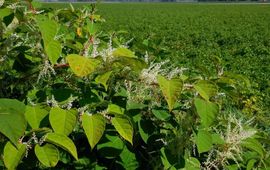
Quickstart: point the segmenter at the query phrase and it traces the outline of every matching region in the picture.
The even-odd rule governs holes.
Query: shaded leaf
[[[27,123],[25,119],[24,113],[25,111],[25,105],[17,100],[13,99],[0,99],[0,132],[4,135],[16,146],[19,139],[24,133],[26,129]]]

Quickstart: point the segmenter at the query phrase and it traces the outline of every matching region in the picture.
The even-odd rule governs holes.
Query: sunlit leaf
[[[128,141],[132,144],[133,144],[133,127],[131,122],[127,116],[123,115],[121,115],[117,114],[116,116],[115,114],[115,118],[114,116],[111,121],[113,126],[114,126],[117,131],[124,139]]]
[[[26,152],[26,145],[22,144],[17,144],[17,149],[12,143],[8,142],[7,142],[4,148],[4,152],[3,155],[4,163],[7,169],[12,169],[10,170],[16,169],[16,168],[20,162],[23,158]]]
[[[205,100],[209,101],[209,100],[212,96],[216,95],[217,91],[217,86],[213,83],[211,81],[201,80],[197,82],[194,86],[194,87]]]
[[[100,114],[89,115],[89,114],[84,113],[82,117],[82,125],[86,135],[89,143],[92,149],[95,147],[95,146],[99,141],[103,134],[105,130],[106,125],[106,121],[104,117]]]
[[[67,60],[72,70],[77,76],[81,77],[86,76],[90,74],[95,71],[96,67],[98,66],[100,62],[99,61],[95,59],[90,59],[76,54],[72,54],[67,56]]]
[[[56,107],[51,109],[49,117],[50,123],[53,129],[56,133],[64,134],[68,136],[72,131],[74,128],[76,124],[77,119],[76,114],[75,112],[69,110],[65,110],[58,107]]]
[[[195,106],[198,114],[201,120],[202,125],[206,126],[204,127],[209,127],[215,120],[218,113],[219,109],[218,105],[215,103],[209,102],[199,98],[195,98],[194,101]]]
[[[45,141],[58,146],[63,149],[70,153],[76,160],[78,159],[76,146],[75,145],[72,141],[71,139],[66,136],[62,134],[52,133],[48,133],[46,136],[46,137]]]
[[[26,106],[26,108],[25,117],[30,126],[34,129],[35,129],[39,128],[40,124],[40,123],[49,113],[48,111],[42,108],[43,107],[36,105],[38,106]]]
[[[116,57],[125,57],[136,58],[135,54],[133,53],[135,52],[133,52],[128,49],[123,47],[120,47],[116,49],[113,51],[113,56]]]
[[[48,167],[55,167],[57,164],[59,160],[59,152],[57,148],[54,145],[50,144],[46,144],[43,146],[36,145],[35,148],[35,154],[40,162],[45,166]]]
[[[98,75],[95,80],[96,82],[102,84],[105,88],[106,92],[108,88],[108,85],[107,84],[110,77],[112,73],[112,71],[108,71],[110,72],[107,72],[103,74]]]
[[[181,80],[179,79],[170,79],[172,80],[167,79],[164,77],[159,75],[158,78],[158,83],[167,102],[169,107],[169,111],[173,111],[172,110],[174,107],[174,105],[176,102],[181,93],[183,84]]]
[[[212,147],[212,137],[210,133],[204,130],[199,130],[199,131],[196,137],[196,144],[198,148],[198,152],[201,153],[209,151]]]

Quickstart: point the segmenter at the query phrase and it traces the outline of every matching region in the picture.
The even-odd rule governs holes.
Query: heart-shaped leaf
[[[90,59],[79,55],[73,54],[67,56],[67,60],[72,70],[77,76],[81,77],[86,76],[90,74],[95,71],[96,68],[99,64],[100,63],[99,60],[94,59]]]
[[[70,153],[76,160],[78,160],[77,151],[76,147],[72,140],[66,136],[62,134],[52,133],[48,133],[46,136],[46,137],[45,141],[58,146]]]
[[[202,97],[206,100],[207,100],[208,102],[211,97],[216,95],[217,94],[217,90],[218,90],[216,85],[213,82],[204,80],[201,80],[197,82],[194,86],[195,89],[197,90],[201,97]]]
[[[90,115],[85,113],[82,117],[82,125],[86,135],[89,143],[92,149],[94,148],[97,143],[98,143],[104,132],[105,130],[106,122],[105,117],[99,114]]]
[[[172,110],[177,99],[180,95],[182,90],[183,84],[181,80],[179,79],[173,79],[169,80],[164,77],[159,75],[158,78],[158,83],[167,102],[169,107],[169,111],[173,111]]]
[[[26,106],[26,108],[25,117],[30,126],[34,129],[35,129],[39,128],[40,124],[40,123],[49,113],[48,111],[44,109],[37,105],[38,106]]]
[[[0,99],[0,132],[4,135],[16,146],[19,139],[24,133],[26,129],[27,122],[26,122],[24,114],[25,112],[25,105],[17,100],[11,99]]]
[[[115,118],[114,116],[111,121],[113,125],[117,131],[124,139],[128,141],[132,144],[133,138],[133,127],[131,122],[127,116],[123,115],[121,115],[117,114],[116,116],[115,114]]]
[[[35,148],[35,153],[38,159],[44,166],[49,167],[55,167],[57,164],[59,160],[59,152],[57,148],[54,145],[50,144],[46,144],[43,146],[36,145]]]
[[[201,119],[201,123],[206,127],[208,127],[213,123],[215,119],[217,114],[218,114],[219,108],[217,104],[215,103],[209,102],[199,98],[195,98],[194,103],[198,114]]]
[[[51,109],[49,117],[50,123],[53,129],[56,133],[64,134],[68,136],[71,133],[75,126],[77,121],[76,113],[70,110],[65,110],[58,107],[56,107]]]
[[[209,151],[212,147],[212,137],[210,133],[204,130],[199,130],[199,131],[196,137],[196,144],[198,148],[198,152],[201,153]]]
[[[22,144],[17,144],[17,149],[12,143],[8,142],[7,142],[4,148],[4,163],[7,169],[16,169],[16,168],[24,156],[26,152],[26,145]]]

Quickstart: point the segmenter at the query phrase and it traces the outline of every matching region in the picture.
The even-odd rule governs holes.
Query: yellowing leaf
[[[175,103],[176,102],[178,97],[179,97],[182,90],[183,83],[182,82],[180,79],[173,79],[169,80],[164,77],[159,75],[158,78],[158,83],[167,102],[169,107],[169,111],[172,111],[173,108]]]
[[[131,122],[127,116],[123,115],[120,115],[118,114],[114,117],[113,117],[111,121],[113,125],[117,131],[124,139],[128,141],[132,144],[133,144],[133,127]]]
[[[100,62],[98,60],[94,59],[90,59],[79,55],[73,54],[67,56],[67,60],[70,66],[70,67],[75,74],[80,77],[86,76],[90,74],[95,71],[96,67],[98,66]]]
[[[106,122],[105,118],[101,115],[100,114],[90,115],[85,113],[82,117],[82,125],[86,135],[89,143],[92,149],[95,147],[95,146],[99,141],[103,134],[105,130]]]

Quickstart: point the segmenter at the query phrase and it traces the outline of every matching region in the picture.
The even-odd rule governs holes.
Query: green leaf
[[[50,144],[46,144],[43,146],[36,145],[35,148],[35,153],[38,159],[44,166],[49,167],[55,167],[57,164],[59,160],[59,152],[57,148],[54,145]]]
[[[61,44],[57,41],[53,40],[49,42],[47,43],[49,44],[45,44],[45,51],[49,59],[49,60],[52,64],[56,64],[58,59],[59,59],[60,55],[62,51]]]
[[[155,126],[153,125],[153,121],[145,119],[140,118],[138,122],[139,133],[144,142],[147,144],[148,142],[149,137],[153,134],[155,130]]]
[[[204,130],[199,130],[199,131],[196,137],[196,144],[198,148],[198,152],[201,153],[209,151],[212,147],[212,137],[210,133]]]
[[[163,121],[164,121],[168,120],[171,116],[169,112],[166,110],[157,110],[153,109],[152,112],[155,116],[157,118]]]
[[[106,92],[108,87],[107,83],[112,73],[112,71],[108,71],[110,72],[107,72],[103,74],[97,76],[95,80],[96,82],[102,84],[105,88]]]
[[[116,57],[123,57],[136,58],[135,54],[133,53],[135,52],[133,52],[128,49],[123,47],[120,47],[116,49],[113,51],[113,56]]]
[[[117,131],[124,139],[128,141],[132,144],[133,144],[133,127],[131,122],[127,116],[123,115],[115,115],[115,117],[113,117],[111,121],[113,125]]]
[[[81,77],[86,76],[90,74],[95,71],[96,67],[98,66],[100,62],[99,61],[95,59],[90,59],[76,54],[72,54],[67,56],[67,60],[72,70],[77,76]]]
[[[126,147],[125,147],[120,155],[121,161],[122,166],[123,164],[124,169],[133,170],[139,169],[138,168],[138,163],[136,157],[136,155],[132,152]]]
[[[109,113],[124,114],[125,110],[125,109],[117,105],[113,104],[109,104],[108,107],[108,113]]]
[[[76,114],[74,112],[66,110],[64,110],[58,107],[54,107],[56,108],[52,108],[50,112],[49,119],[51,125],[54,131],[54,132],[66,135],[68,136],[73,130],[76,124],[77,120]]]
[[[60,147],[68,152],[77,160],[78,160],[77,151],[76,146],[74,144],[71,139],[66,136],[62,134],[52,133],[48,133],[46,136],[46,137],[45,141],[51,143]]]
[[[203,126],[208,127],[213,123],[215,119],[217,114],[218,114],[219,108],[217,104],[210,102],[204,100],[199,98],[195,98],[194,101],[195,106],[198,114],[201,119],[201,122]]]
[[[1,19],[11,14],[12,14],[12,10],[8,8],[3,8],[5,9],[0,9],[0,19]]]
[[[186,159],[185,164],[186,162],[185,167],[183,170],[200,170],[201,168],[200,167],[200,163],[198,159],[197,161],[197,159],[193,157],[188,157],[190,158]]]
[[[117,136],[113,136],[106,134],[105,135],[104,140],[106,141],[97,145],[97,148],[98,152],[101,156],[109,159],[114,158],[119,156],[123,149],[125,145],[123,141]]]
[[[169,111],[173,111],[172,110],[177,99],[180,95],[182,90],[183,84],[181,80],[179,79],[173,79],[169,80],[164,77],[159,75],[157,78],[158,78],[158,83],[167,102],[169,107]]]
[[[87,25],[89,34],[92,35],[96,34],[98,30],[99,27],[98,27],[97,23],[91,22],[88,20],[87,21]]]
[[[17,143],[19,139],[24,133],[26,129],[27,123],[24,116],[25,109],[25,105],[17,100],[13,99],[0,99],[0,133],[1,133],[7,137],[14,145],[17,145]]]
[[[36,129],[39,128],[40,124],[40,123],[49,113],[48,111],[44,109],[40,106],[26,106],[26,108],[25,117],[27,121],[32,128],[32,129]]]
[[[105,130],[106,124],[106,120],[103,115],[97,114],[91,115],[84,113],[82,117],[82,125],[86,135],[89,143],[92,149],[94,148],[97,143],[98,143],[102,136]]]
[[[195,89],[199,92],[200,96],[204,98],[205,100],[209,101],[209,100],[212,96],[216,95],[217,91],[218,90],[216,85],[213,82],[204,80],[201,80],[197,82],[194,86]]]
[[[249,159],[247,166],[246,165],[246,170],[250,170],[255,169],[254,165],[257,161],[255,159],[251,159],[250,161]]]
[[[26,152],[26,145],[22,144],[17,144],[18,147],[16,148],[12,143],[8,142],[7,142],[4,148],[4,156],[3,154],[4,159],[4,163],[7,169],[12,169],[10,170],[16,169],[16,168],[20,162],[23,158]]]
[[[58,30],[58,26],[57,22],[54,21],[47,18],[48,17],[41,16],[37,16],[36,19],[37,20],[37,24],[42,35],[42,39],[44,40],[45,46],[49,44],[50,41],[54,40],[54,38],[56,35]]]
[[[215,144],[222,144],[220,145],[225,144],[225,142],[221,137],[219,134],[211,134],[212,138],[212,143]]]
[[[242,141],[241,145],[246,148],[252,150],[256,152],[262,157],[263,157],[264,153],[264,149],[262,145],[257,139],[253,138],[247,138],[249,139],[244,139],[246,140]]]

